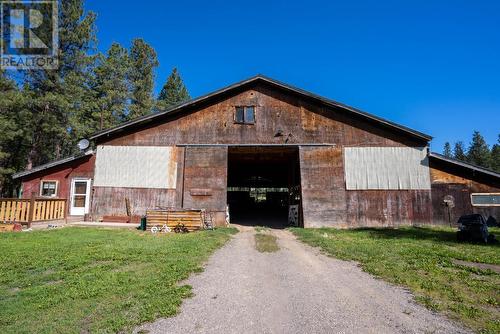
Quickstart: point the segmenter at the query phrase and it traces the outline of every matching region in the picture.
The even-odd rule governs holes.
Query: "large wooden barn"
[[[161,112],[136,119],[92,136],[94,150],[16,174],[15,178],[22,180],[23,198],[35,195],[68,198],[68,214],[96,221],[105,216],[125,215],[127,202],[135,215],[143,215],[148,208],[204,209],[212,213],[219,225],[225,222],[228,207],[232,222],[257,225],[287,223],[290,207],[297,209],[299,226],[307,227],[330,226],[338,227],[391,226],[403,224],[441,224],[456,220],[461,214],[475,212],[499,217],[500,174],[429,152],[430,136],[345,105],[259,75]]]

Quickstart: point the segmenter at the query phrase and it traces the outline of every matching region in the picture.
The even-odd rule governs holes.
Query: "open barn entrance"
[[[296,212],[297,226],[301,226],[300,173],[298,147],[248,147],[238,146],[229,148],[228,157],[228,188],[227,199],[232,223],[243,225],[264,226],[275,228],[283,228],[289,225],[289,211]]]

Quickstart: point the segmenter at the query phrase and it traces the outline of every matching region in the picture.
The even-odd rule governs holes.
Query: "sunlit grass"
[[[162,317],[172,316],[177,313],[182,300],[191,295],[191,288],[187,286],[177,286],[178,282],[187,278],[189,274],[202,270],[201,266],[211,253],[224,244],[236,230],[226,229],[177,235],[154,235],[134,231],[84,228],[66,228],[58,230],[0,235],[0,333],[115,333],[121,331],[129,332],[136,325]]]

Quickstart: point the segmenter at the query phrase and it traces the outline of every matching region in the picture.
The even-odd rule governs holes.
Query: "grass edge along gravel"
[[[135,326],[163,317],[174,316],[178,311],[183,299],[191,296],[191,286],[179,286],[178,282],[187,279],[191,273],[203,271],[202,266],[213,252],[224,245],[237,230],[228,228],[184,234],[153,235],[149,233],[130,230],[102,229],[68,227],[63,229],[25,233],[0,233],[0,333],[104,333],[131,332]]]
[[[450,318],[461,323],[479,333],[500,333],[500,290],[500,275],[490,270],[484,270],[454,264],[452,259],[500,265],[500,244],[487,245],[481,244],[457,243],[455,235],[455,230],[451,228],[424,227],[402,227],[398,229],[368,228],[349,230],[340,230],[331,228],[303,229],[294,228],[290,229],[301,241],[312,246],[321,248],[326,254],[340,259],[358,262],[364,271],[391,283],[406,287],[414,294],[415,300],[433,311],[441,312]],[[499,236],[500,229],[492,229],[493,233]]]

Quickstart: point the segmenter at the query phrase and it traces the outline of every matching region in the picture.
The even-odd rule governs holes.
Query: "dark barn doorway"
[[[289,226],[289,211],[291,205],[293,210],[297,210],[297,225],[301,227],[300,171],[298,147],[260,147],[239,147],[229,147],[228,156],[228,188],[227,199],[232,223],[253,226],[265,226],[273,228],[283,228]]]

